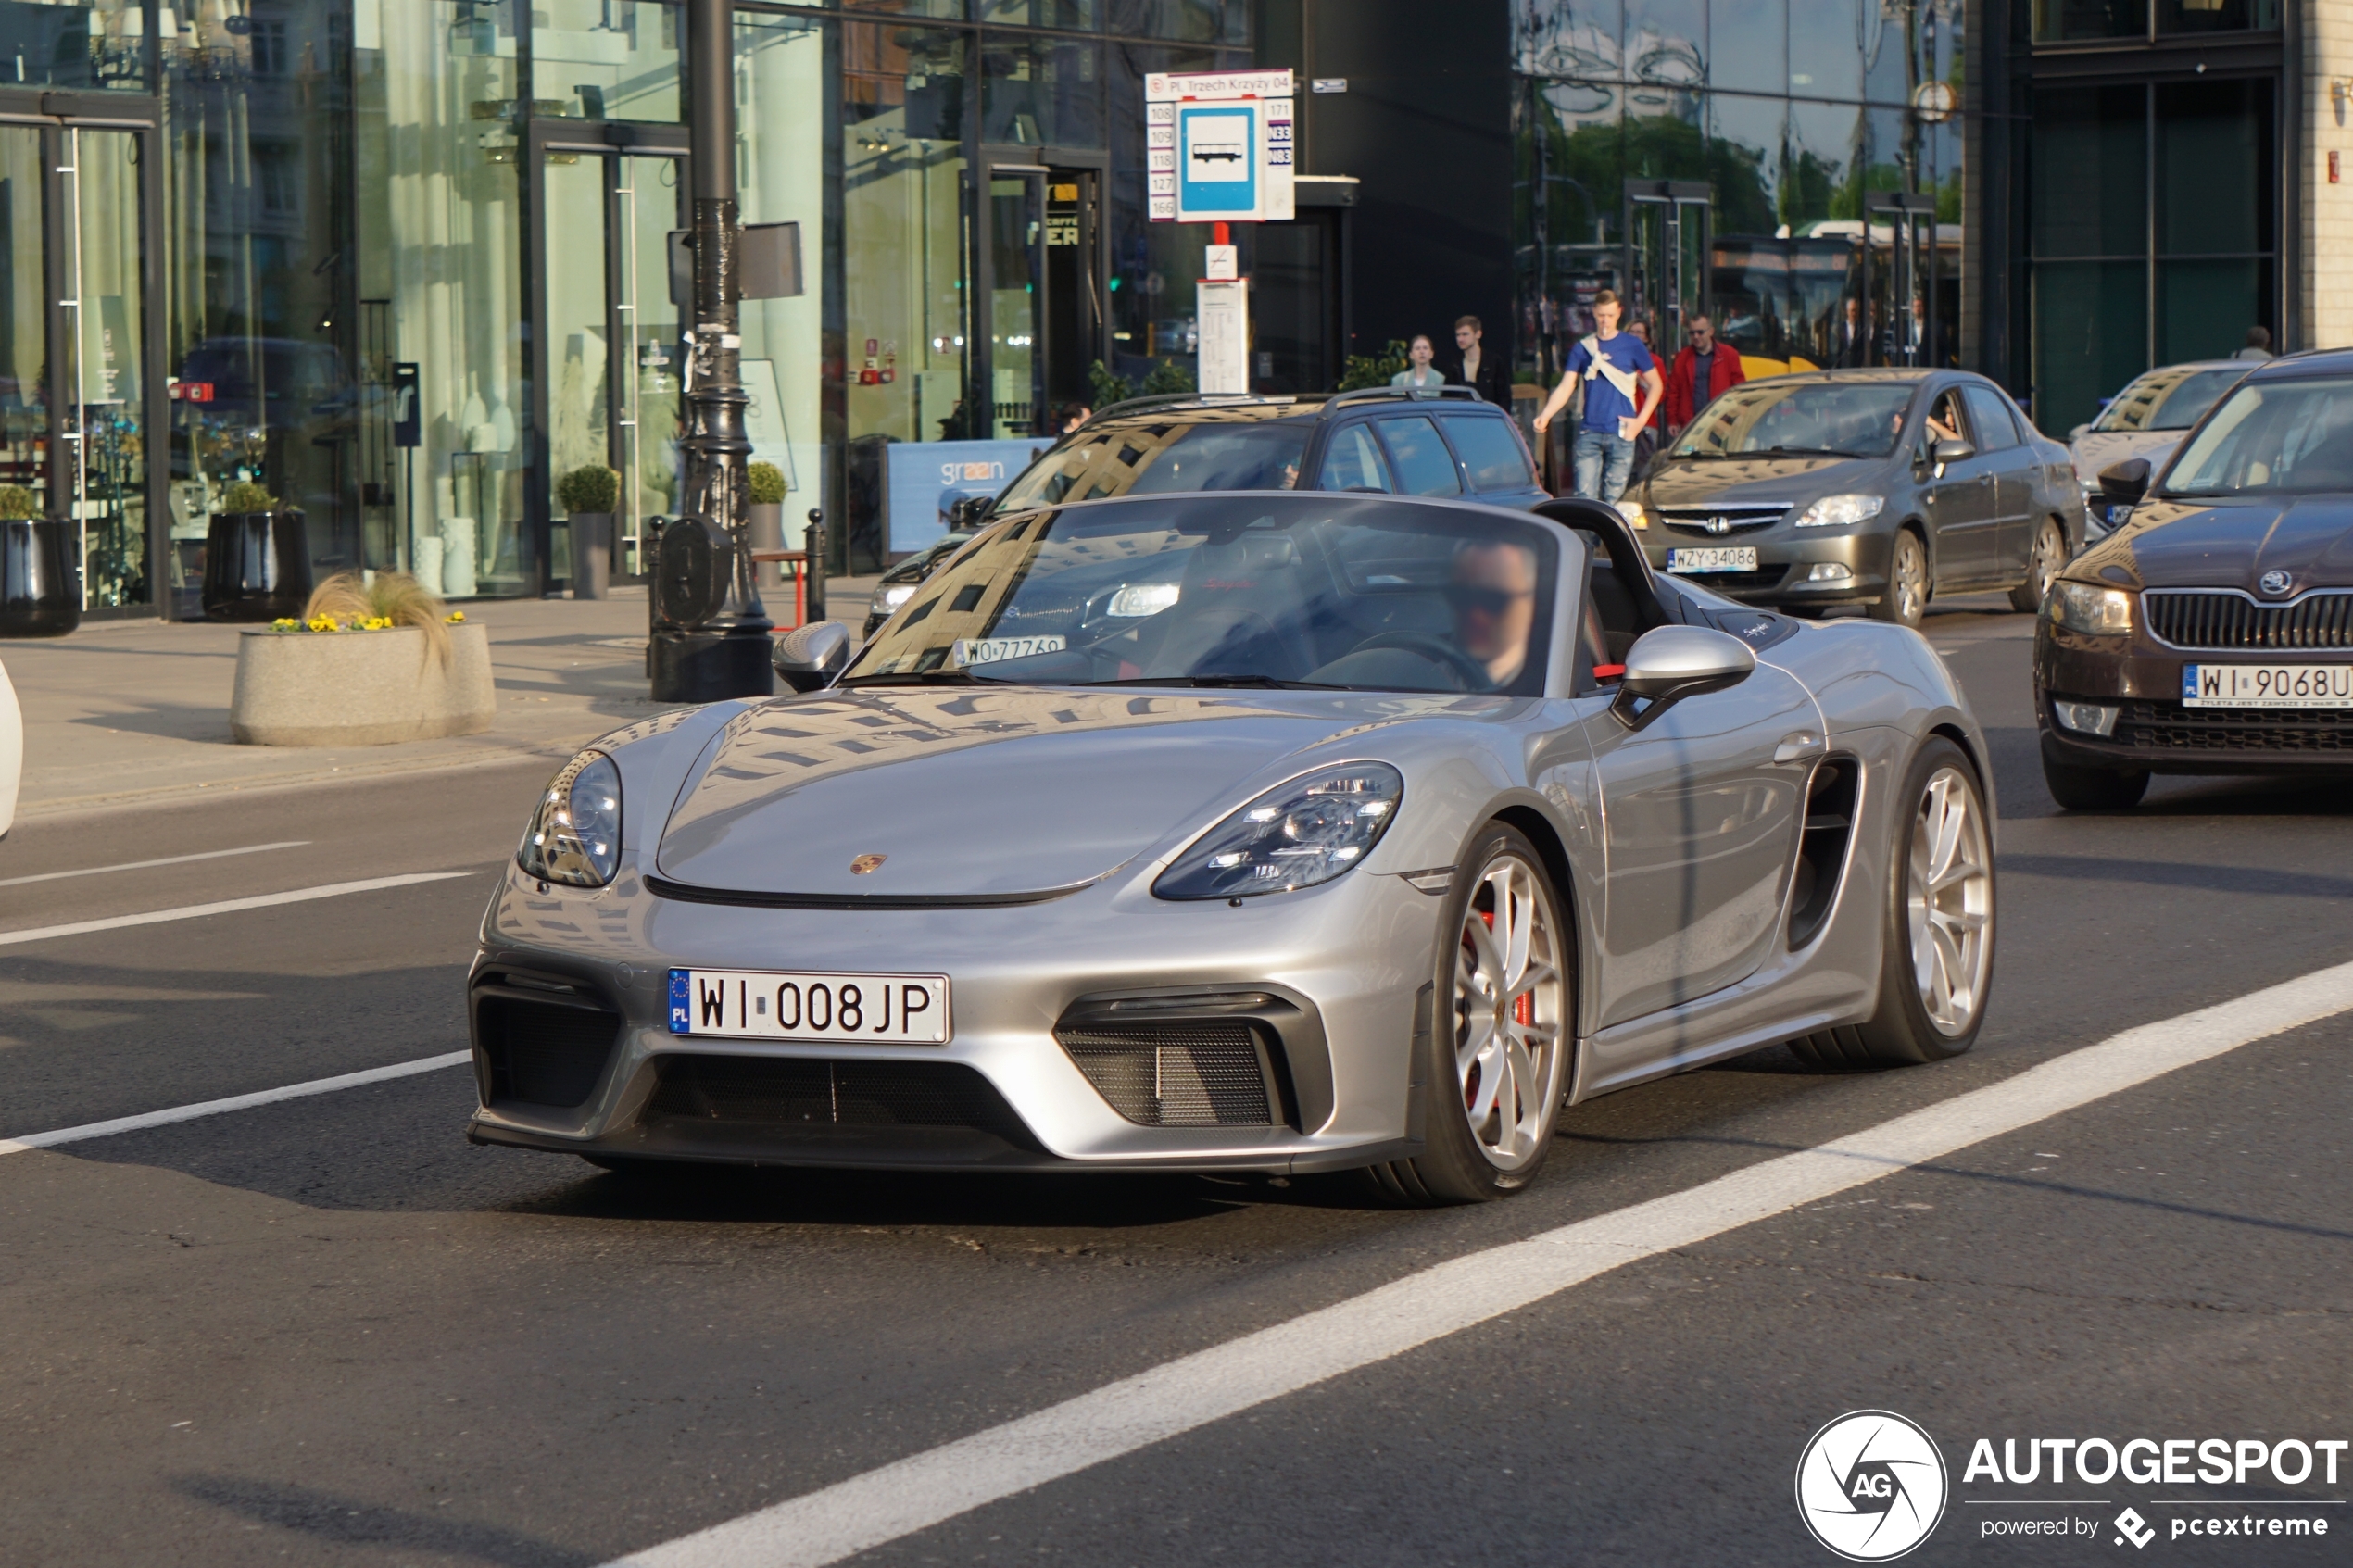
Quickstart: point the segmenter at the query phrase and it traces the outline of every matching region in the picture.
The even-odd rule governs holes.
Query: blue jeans
[[[1614,505],[1622,495],[1629,480],[1636,443],[1608,432],[1581,428],[1576,433],[1573,448],[1573,492],[1577,497],[1596,499]]]

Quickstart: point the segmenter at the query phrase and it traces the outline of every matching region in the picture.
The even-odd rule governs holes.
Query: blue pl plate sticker
[[[2199,696],[2199,666],[2193,664],[2183,665],[2183,698],[2184,702],[2193,702]]]
[[[691,1027],[691,1010],[688,971],[674,969],[669,972],[669,1026],[672,1033],[687,1034]]]

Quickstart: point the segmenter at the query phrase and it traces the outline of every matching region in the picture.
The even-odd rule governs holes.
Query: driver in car
[[[1455,641],[1473,659],[1483,665],[1494,688],[1504,688],[1519,675],[1527,659],[1535,611],[1538,569],[1536,552],[1527,546],[1500,541],[1468,543],[1455,554],[1446,595],[1455,620]]]

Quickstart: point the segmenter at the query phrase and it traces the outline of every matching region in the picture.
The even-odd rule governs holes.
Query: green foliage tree
[[[1102,360],[1097,359],[1089,369],[1090,406],[1098,410],[1137,395],[1133,383],[1108,369]]]
[[[241,481],[227,486],[219,509],[225,514],[241,514],[272,512],[278,508],[279,501],[261,484],[249,481]]]
[[[619,496],[620,476],[616,470],[602,465],[585,465],[565,473],[559,478],[555,489],[555,499],[567,514],[609,514],[615,510]]]
[[[1377,355],[1348,356],[1345,359],[1337,391],[1343,392],[1390,384],[1392,378],[1409,369],[1408,344],[1402,340],[1390,340],[1384,351]]]
[[[37,515],[36,498],[29,488],[16,484],[0,484],[0,521],[15,521],[33,519]]]
[[[749,504],[760,505],[782,504],[786,493],[785,477],[779,465],[763,462],[753,462],[749,465],[747,472],[747,489]]]

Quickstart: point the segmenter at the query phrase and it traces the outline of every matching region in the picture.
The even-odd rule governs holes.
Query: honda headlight
[[[2055,624],[2080,633],[2095,635],[2126,635],[2133,630],[2133,596],[2129,592],[2070,582],[2055,582],[2045,600],[2046,610]]]
[[[533,815],[516,857],[525,873],[547,882],[585,887],[602,886],[610,881],[617,871],[621,832],[621,781],[615,762],[602,752],[588,749],[576,755],[551,781]]]
[[[896,611],[913,596],[920,584],[906,583],[883,586],[878,596],[879,608],[887,614]]]
[[[1352,763],[1300,777],[1269,790],[1217,824],[1163,873],[1153,886],[1154,895],[1168,899],[1235,898],[1304,888],[1337,878],[1365,858],[1395,815],[1403,791],[1399,771],[1384,763]]]
[[[1797,527],[1853,526],[1875,517],[1884,508],[1884,496],[1863,494],[1845,494],[1822,497],[1806,508],[1794,521]]]

